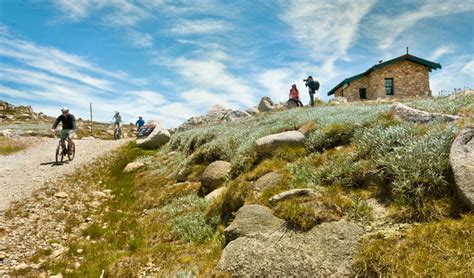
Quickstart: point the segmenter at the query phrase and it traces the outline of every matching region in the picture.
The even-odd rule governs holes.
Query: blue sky
[[[158,119],[168,127],[176,126],[191,116],[203,114],[215,103],[232,108],[248,108],[256,105],[261,97],[267,95],[276,101],[285,101],[291,84],[297,83],[305,103],[309,101],[302,79],[310,74],[321,82],[320,97],[327,99],[326,93],[344,78],[360,73],[379,61],[393,58],[403,54],[408,45],[411,54],[440,63],[444,68],[431,73],[431,88],[434,94],[442,90],[474,86],[474,0],[432,0],[388,1],[384,0],[338,1],[296,0],[292,1],[246,0],[239,1],[189,0],[113,0],[73,0],[41,1],[0,0],[0,99],[16,104],[32,105],[34,109],[52,115],[57,115],[61,106],[69,106],[72,113],[79,117],[88,118],[89,101],[93,103],[96,120],[109,121],[116,109],[121,112],[127,122],[134,121],[139,114],[148,119]]]

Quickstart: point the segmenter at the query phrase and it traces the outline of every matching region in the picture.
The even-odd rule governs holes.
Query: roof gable
[[[401,56],[373,66],[366,71],[360,74],[345,79],[332,89],[328,92],[328,96],[334,94],[336,90],[343,86],[344,84],[348,84],[352,81],[360,78],[367,75],[371,72],[377,69],[405,60],[413,62],[427,67],[429,71],[439,69],[441,69],[441,64],[433,62],[415,56],[408,54],[406,54]]]

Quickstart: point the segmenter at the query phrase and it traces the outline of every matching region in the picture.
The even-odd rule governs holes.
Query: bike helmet
[[[69,111],[69,108],[67,107],[62,107],[61,110],[62,112]]]

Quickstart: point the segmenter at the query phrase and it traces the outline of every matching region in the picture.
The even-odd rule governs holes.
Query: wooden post
[[[91,135],[93,138],[93,123],[92,108],[92,102],[90,102],[90,116],[91,124],[90,122],[91,126]]]

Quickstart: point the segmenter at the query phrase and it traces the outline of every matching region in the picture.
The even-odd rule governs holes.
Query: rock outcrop
[[[263,96],[258,106],[258,110],[261,112],[268,112],[273,110],[274,108],[274,104],[270,97],[265,96],[264,98]]]
[[[310,276],[331,277],[351,276],[350,268],[359,245],[358,241],[363,233],[363,229],[354,223],[343,221],[326,223],[316,226],[307,232],[297,232],[284,228],[283,221],[273,216],[268,208],[257,205],[248,205],[243,207],[237,212],[235,220],[225,231],[227,244],[215,270],[229,273],[233,276],[246,277],[266,276],[275,277],[306,277]]]
[[[432,113],[412,108],[406,105],[399,103],[397,103],[392,106],[392,110],[395,116],[395,118],[409,122],[420,123],[427,123],[436,120],[441,121],[450,122],[463,118],[459,116],[439,113]]]
[[[192,117],[190,118],[184,123],[177,128],[177,131],[185,131],[193,128],[224,123],[229,122],[233,122],[238,120],[242,118],[247,118],[252,116],[251,114],[245,111],[229,109],[223,107],[218,105],[214,105],[216,106],[211,107],[206,115],[202,116]]]
[[[154,120],[155,126],[155,127],[153,131],[146,137],[142,139],[137,139],[136,142],[139,147],[146,149],[156,149],[164,145],[170,140],[171,136],[168,130],[164,129],[159,122],[155,121]]]
[[[457,191],[460,197],[471,210],[474,210],[474,126],[470,126],[462,130],[453,143],[450,150],[450,161],[454,174]]]
[[[231,163],[224,161],[215,161],[208,165],[202,174],[200,179],[202,187],[203,192],[207,194],[207,193],[211,192],[219,187],[228,179],[228,175],[231,169]]]
[[[304,141],[305,137],[301,132],[297,131],[288,131],[266,136],[256,140],[256,149],[259,154],[267,154],[271,152],[278,147],[283,146],[300,146],[304,145]]]
[[[214,190],[205,196],[205,200],[208,202],[210,202],[219,198],[225,192],[226,188],[227,187],[221,187]]]

